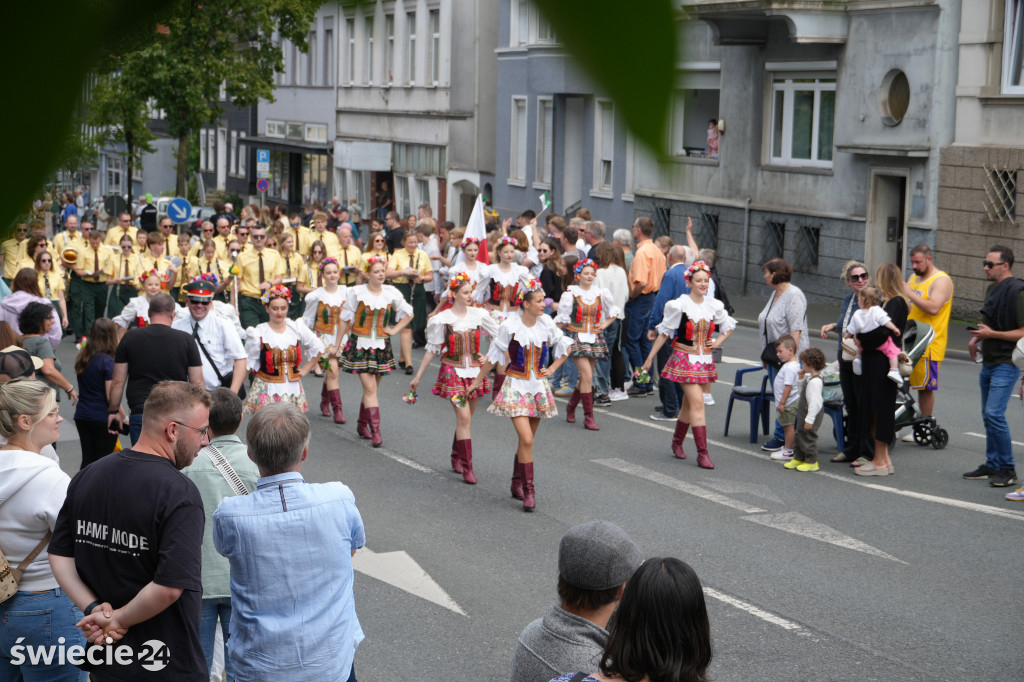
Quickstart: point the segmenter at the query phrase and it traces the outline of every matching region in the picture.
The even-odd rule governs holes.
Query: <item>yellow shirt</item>
[[[118,281],[117,283],[131,286],[136,289],[140,288],[139,278],[143,272],[143,264],[140,257],[133,253],[126,256],[122,254],[112,257],[107,261],[106,273],[107,277]]]
[[[309,284],[309,270],[306,266],[306,261],[300,254],[292,252],[287,259],[282,255],[281,258],[284,278],[282,283],[286,285],[294,284],[305,286]]]
[[[315,230],[309,230],[309,243],[310,248],[313,242],[318,240],[324,243],[326,253],[326,257],[332,257],[340,260],[339,256],[341,249],[340,243],[337,236],[333,233],[326,230],[321,234]],[[304,255],[308,255],[310,249],[308,247]]]
[[[351,245],[347,249],[339,248],[337,259],[341,268],[341,276],[339,280],[339,284],[350,286],[356,284],[358,271],[362,266],[362,255],[358,247]],[[355,268],[355,270],[346,270],[346,268]]]
[[[312,242],[316,240],[312,237],[310,228],[300,225],[297,229],[289,227],[282,231],[282,234],[290,234],[295,241],[295,248],[297,252],[304,256],[308,257]]]
[[[36,269],[34,259],[25,257],[20,260],[16,269],[15,274],[22,269]],[[54,269],[57,274],[62,277],[63,275],[63,271],[58,258],[51,253],[51,258]]]
[[[392,270],[400,270],[412,267],[419,271],[421,276],[420,283],[432,276],[433,271],[429,256],[424,251],[417,249],[411,254],[404,248],[393,253],[388,263],[388,268]],[[402,284],[409,283],[409,278],[404,276],[398,276],[393,278],[392,282]]]
[[[68,231],[63,231],[57,233],[52,240],[52,244],[54,248],[58,253],[62,253],[65,248],[74,248],[80,251],[87,246],[87,241],[84,235],[80,230],[71,235]]]
[[[189,281],[200,274],[208,272],[216,275],[221,283],[228,275],[229,263],[215,257],[211,260],[207,260],[206,257],[190,259],[188,263],[188,277]]]
[[[284,263],[278,252],[270,249],[265,249],[261,252],[254,251],[256,249],[239,254],[236,261],[240,274],[240,294],[258,299],[261,294],[259,272],[259,257],[262,252],[264,266],[264,281],[269,282],[279,275],[284,275]]]
[[[59,299],[64,290],[64,281],[61,274],[53,270],[48,272],[38,271],[38,283],[40,291],[43,297],[51,300],[55,300]]]
[[[911,305],[908,319],[919,321],[930,325],[935,333],[934,339],[928,347],[925,357],[929,357],[932,361],[941,362],[944,358],[948,336],[948,329],[953,295],[951,279],[950,284],[951,288],[950,297],[935,315],[929,315],[916,306]],[[930,300],[928,292],[933,283],[940,277],[949,277],[947,273],[939,271],[926,280],[919,280],[916,274],[911,276],[908,282],[910,288],[916,291],[926,300]]]
[[[213,240],[217,246],[217,257],[223,259],[228,257],[227,245],[234,237],[230,235],[226,238],[218,234],[213,239]],[[199,246],[200,252],[202,247]]]
[[[7,279],[13,279],[18,270],[17,266],[20,259],[20,242],[15,237],[1,242],[0,247],[4,260],[3,277]]]
[[[78,260],[75,264],[76,269],[83,271],[87,274],[81,278],[88,282],[106,282],[105,274],[110,267],[109,262],[112,258],[109,250],[105,249],[101,246],[95,250],[91,245],[87,245],[79,254]]]
[[[108,230],[104,243],[112,246],[119,247],[119,243],[122,236],[127,233],[131,238],[133,245],[137,247],[137,238],[138,228],[131,226],[126,230],[119,225],[115,225]]]
[[[145,273],[155,269],[159,272],[165,275],[167,274],[169,269],[174,266],[166,256],[162,256],[157,259],[150,254],[146,254],[141,257],[143,272]]]
[[[178,236],[173,233],[165,237],[159,232],[152,232],[149,238],[151,240],[158,237],[163,238],[165,245],[164,254],[169,258],[177,256],[177,257],[181,258],[181,252],[178,245]]]

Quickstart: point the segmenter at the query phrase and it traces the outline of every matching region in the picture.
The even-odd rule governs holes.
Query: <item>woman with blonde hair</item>
[[[54,266],[54,258],[48,251],[42,250],[35,255],[35,268],[38,274],[40,291],[44,298],[49,299],[54,308],[58,311],[60,317],[62,329],[66,329],[69,323],[64,288],[64,280],[62,275]]]

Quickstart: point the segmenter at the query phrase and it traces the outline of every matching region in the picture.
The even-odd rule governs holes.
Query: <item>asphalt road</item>
[[[705,585],[715,647],[712,677],[717,680],[969,680],[1024,679],[1024,639],[1015,598],[1024,551],[1018,543],[1024,524],[1024,506],[1003,500],[1003,491],[960,476],[983,461],[984,447],[976,366],[952,359],[942,367],[936,416],[951,438],[944,451],[900,443],[893,453],[895,476],[859,479],[847,465],[827,462],[836,449],[824,420],[822,472],[803,475],[770,461],[746,436],[747,404],[736,403],[730,437],[721,436],[733,373],[757,357],[757,331],[740,327],[727,344],[708,419],[713,472],[697,468],[691,439],[686,462],[673,459],[669,447],[672,424],[648,419],[657,398],[631,399],[598,411],[599,434],[554,418],[541,424],[536,443],[537,512],[527,515],[507,491],[516,441],[510,421],[479,411],[474,426],[474,458],[479,484],[471,487],[449,469],[448,455],[454,421],[447,402],[429,395],[427,377],[415,406],[400,401],[409,384],[404,374],[392,374],[381,384],[384,446],[376,451],[354,434],[360,389],[351,376],[342,378],[342,395],[350,424],[337,426],[314,411],[310,458],[302,471],[309,481],[341,480],[353,489],[366,525],[369,553],[357,555],[356,604],[366,636],[355,657],[359,679],[504,680],[518,633],[555,599],[558,539],[571,526],[591,519],[609,519],[628,531],[648,556],[676,556],[692,564]],[[77,435],[69,420],[58,448],[69,472],[78,467]],[[1021,402],[1014,400],[1007,413],[1015,439],[1024,447]],[[66,339],[62,351],[65,367],[72,365],[73,348]],[[308,396],[320,396],[316,378],[305,381]],[[832,358],[835,345],[821,343]]]

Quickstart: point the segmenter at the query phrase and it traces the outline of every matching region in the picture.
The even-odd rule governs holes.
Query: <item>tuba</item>
[[[69,264],[73,265],[77,263],[78,255],[78,251],[74,248],[70,247],[66,247],[61,253],[62,260]]]

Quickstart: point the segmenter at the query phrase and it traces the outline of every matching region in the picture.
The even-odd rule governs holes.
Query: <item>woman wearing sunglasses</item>
[[[68,329],[68,320],[63,277],[54,267],[54,257],[47,250],[42,250],[35,255],[35,268],[38,274],[40,293],[50,301],[59,314],[62,329]]]

